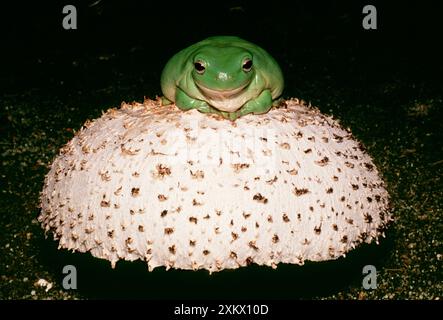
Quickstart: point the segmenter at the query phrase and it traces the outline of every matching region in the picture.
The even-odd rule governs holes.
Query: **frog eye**
[[[248,59],[244,59],[246,60],[244,61],[242,67],[245,72],[249,72],[252,68],[253,62],[252,64],[252,60]]]
[[[198,72],[196,73],[203,74],[205,71],[205,67],[204,63],[200,61],[196,61],[194,64],[195,70]]]

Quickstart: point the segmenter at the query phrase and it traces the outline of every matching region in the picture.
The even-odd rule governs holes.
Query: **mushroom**
[[[173,105],[163,106],[151,99],[141,103],[124,104],[118,109],[110,109],[98,119],[88,121],[62,149],[53,162],[41,194],[41,212],[39,219],[46,232],[50,231],[61,248],[90,253],[96,257],[110,260],[113,268],[119,259],[146,261],[150,270],[159,266],[182,269],[206,269],[210,272],[236,268],[253,263],[275,267],[280,263],[303,264],[305,260],[318,261],[336,259],[363,242],[377,241],[392,218],[389,209],[389,196],[377,169],[361,143],[329,116],[323,115],[319,110],[292,99],[263,115],[247,115],[233,122],[193,110],[183,112]]]

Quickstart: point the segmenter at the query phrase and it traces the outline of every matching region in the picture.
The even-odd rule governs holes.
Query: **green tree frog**
[[[196,109],[205,113],[216,113],[228,119],[234,120],[241,116],[251,113],[259,114],[268,112],[276,100],[281,94],[284,84],[282,72],[277,62],[265,50],[254,44],[234,36],[218,36],[205,39],[182,50],[173,56],[167,63],[163,70],[161,77],[161,88],[163,93],[162,104],[174,103],[182,110]]]

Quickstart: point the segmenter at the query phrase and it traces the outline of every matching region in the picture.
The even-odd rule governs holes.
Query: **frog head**
[[[253,63],[253,56],[249,51],[243,48],[232,46],[227,47],[209,46],[204,46],[195,53],[192,61],[193,65],[192,74],[192,78],[202,94],[211,99],[218,100],[222,100],[230,98],[237,95],[244,90],[251,82],[254,78],[255,74]]]

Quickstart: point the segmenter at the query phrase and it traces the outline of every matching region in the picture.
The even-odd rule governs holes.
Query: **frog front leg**
[[[272,98],[271,92],[268,90],[264,90],[258,97],[245,103],[241,109],[236,112],[231,114],[230,118],[233,120],[236,118],[243,116],[250,113],[259,114],[268,112],[271,108],[273,103]]]
[[[181,109],[185,111],[192,109],[196,109],[201,112],[206,113],[213,113],[220,114],[220,112],[214,108],[212,107],[206,102],[202,100],[196,99],[189,96],[182,90],[178,88],[177,88],[175,100],[176,105]]]

